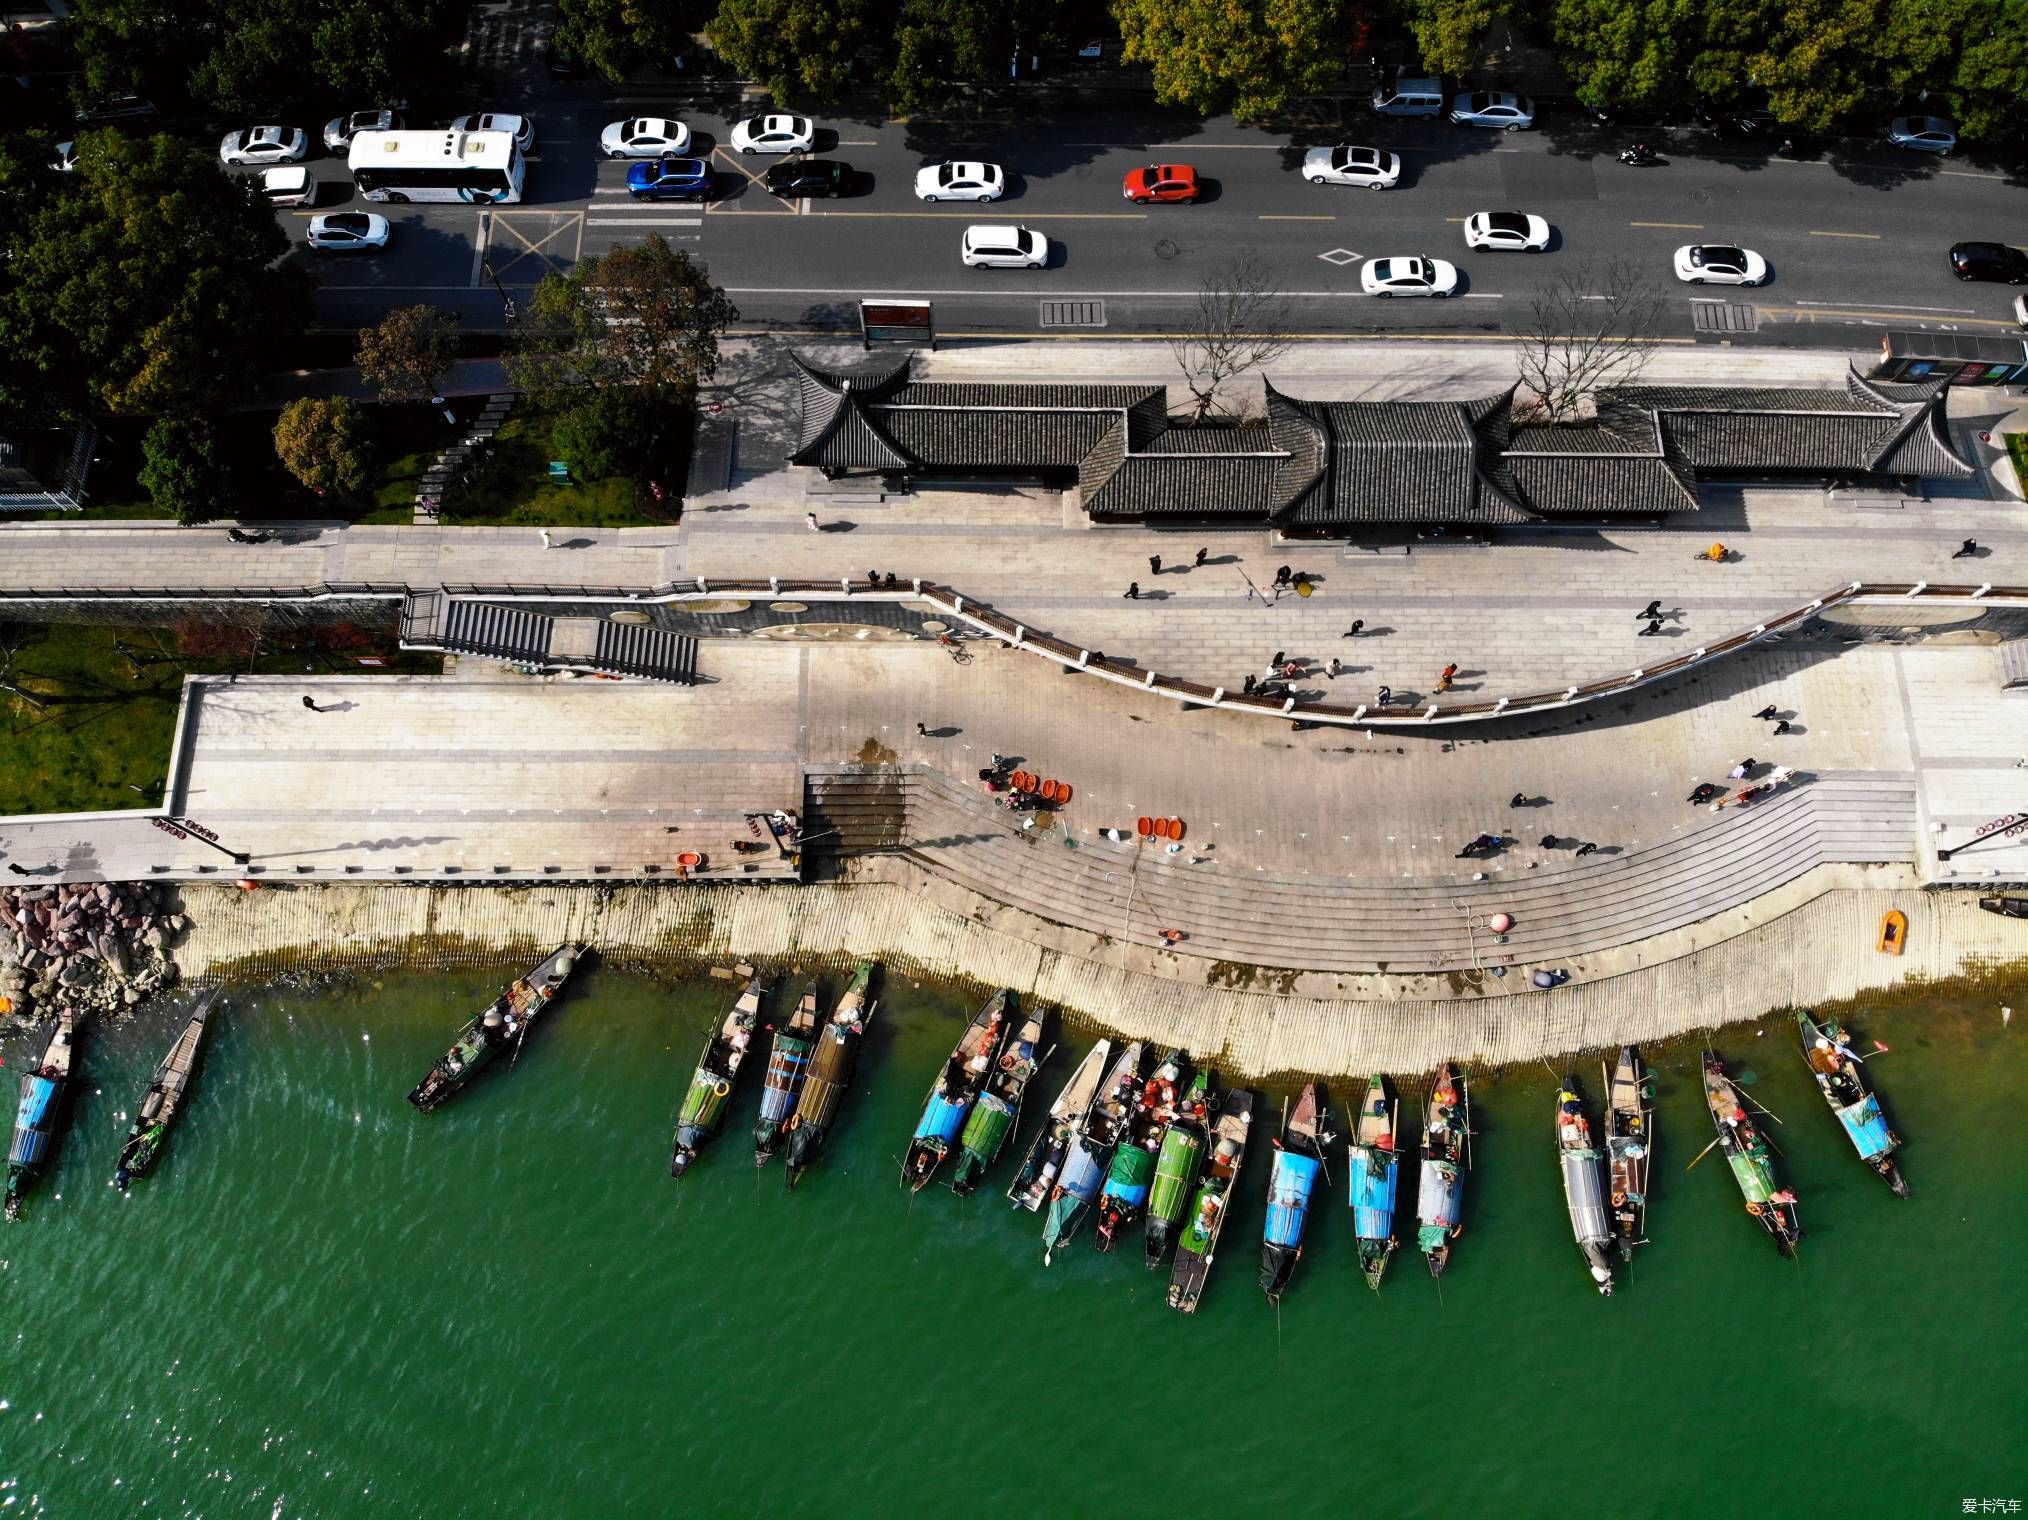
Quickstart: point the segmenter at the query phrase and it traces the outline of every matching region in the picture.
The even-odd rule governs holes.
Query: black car
[[[583,73],[582,65],[574,53],[567,47],[559,43],[553,28],[543,40],[541,47],[547,71],[552,78],[563,80],[576,79]]]
[[[2018,248],[2005,244],[1986,242],[1962,242],[1951,247],[1949,255],[1952,271],[1961,280],[2019,284],[2028,283],[2028,255]]]
[[[1600,106],[1581,105],[1581,110],[1594,124],[1640,130],[1665,130],[1681,123],[1684,113],[1677,109],[1665,106],[1625,106],[1609,104]]]
[[[762,185],[769,193],[779,196],[811,196],[834,197],[844,194],[853,183],[854,173],[850,165],[841,161],[813,158],[787,160],[771,166],[762,177]]]
[[[1696,119],[1726,141],[1764,141],[1781,135],[1779,123],[1773,113],[1766,106],[1743,103],[1720,104],[1707,97],[1700,97],[1695,110]]]

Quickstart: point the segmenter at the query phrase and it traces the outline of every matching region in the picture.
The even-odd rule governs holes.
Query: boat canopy
[[[1064,1165],[1059,1184],[1064,1193],[1084,1203],[1089,1203],[1096,1198],[1105,1173],[1099,1158],[1085,1145],[1081,1143],[1073,1147]]]
[[[969,1095],[954,1099],[939,1093],[930,1098],[913,1135],[914,1141],[937,1140],[947,1144],[958,1136],[963,1124],[970,1101]]]
[[[1116,1155],[1106,1181],[1105,1194],[1136,1208],[1146,1201],[1155,1169],[1156,1157],[1138,1145],[1129,1145],[1121,1149]]]
[[[16,1129],[27,1129],[42,1126],[51,1121],[57,1097],[63,1085],[61,1080],[32,1073],[22,1077],[21,1096],[17,1112]]]
[[[960,1146],[964,1150],[989,1159],[995,1156],[1014,1120],[1013,1108],[1001,1097],[990,1093],[982,1096],[967,1119],[960,1140]]]
[[[1567,1203],[1575,1239],[1579,1242],[1603,1242],[1609,1238],[1600,1165],[1600,1154],[1596,1149],[1563,1150],[1560,1154]]]
[[[1840,1123],[1863,1159],[1870,1161],[1891,1153],[1894,1147],[1877,1095],[1869,1092],[1861,1102],[1836,1110]]]
[[[1436,1245],[1440,1245],[1446,1232],[1456,1226],[1459,1221],[1461,1185],[1459,1166],[1451,1161],[1426,1158],[1421,1163],[1417,1198],[1420,1222],[1423,1227],[1422,1239],[1425,1249],[1433,1248],[1428,1237],[1433,1228],[1436,1232]]]
[[[1355,1234],[1361,1240],[1383,1240],[1391,1237],[1399,1169],[1394,1154],[1373,1151],[1355,1145],[1351,1150],[1351,1201],[1355,1217]]]
[[[1303,1235],[1308,1206],[1321,1163],[1318,1158],[1283,1150],[1276,1153],[1270,1183],[1265,1238],[1266,1245],[1291,1247],[1299,1245]]]

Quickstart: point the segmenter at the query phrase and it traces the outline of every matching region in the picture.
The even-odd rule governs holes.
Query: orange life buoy
[[[1046,800],[1053,802],[1058,800],[1059,783],[1052,778],[1044,781],[1042,785],[1042,794]]]
[[[1764,1212],[1764,1208],[1759,1202],[1749,1201],[1746,1205],[1746,1209],[1749,1214],[1756,1217],[1761,1216]]]
[[[1611,1196],[1612,1203],[1616,1207],[1623,1207],[1627,1201],[1627,1194],[1623,1191],[1615,1191]]]
[[[1072,788],[1069,783],[1057,782],[1057,799],[1058,804],[1066,804],[1071,800]]]
[[[1010,786],[1016,790],[1021,790],[1028,774],[1023,770],[1018,769],[1010,773],[1008,780]]]
[[[1137,819],[1136,829],[1137,834],[1143,837],[1148,837],[1153,833],[1154,823],[1150,817],[1142,816]]]
[[[1184,821],[1180,819],[1171,819],[1169,838],[1175,841],[1180,841],[1184,837],[1186,829]]]
[[[1025,793],[1032,794],[1036,793],[1040,785],[1040,779],[1035,773],[1024,773],[1022,789]]]
[[[687,851],[679,854],[676,861],[678,865],[687,868],[696,868],[702,865],[704,857],[700,852]]]

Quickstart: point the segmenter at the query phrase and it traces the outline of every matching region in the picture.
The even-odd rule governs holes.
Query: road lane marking
[[[1675,229],[1688,230],[1702,230],[1704,224],[1692,224],[1657,222],[1635,221],[1628,224],[1634,227]]]
[[[930,211],[837,210],[816,211],[809,214],[827,217],[937,219],[974,221],[981,214],[975,205],[972,210]],[[1020,219],[1024,223],[1035,221],[1148,219],[1149,213],[1046,213],[1026,215]]]
[[[1336,221],[1336,215],[1303,215],[1259,214],[1256,219],[1265,220],[1288,221]]]
[[[1908,322],[1907,313],[1886,308],[1856,307],[1847,309],[1759,306],[1762,316],[1825,317],[1834,321],[1855,321],[1885,325]],[[1956,317],[1951,323],[1937,325],[1944,331],[1955,331],[1964,327],[1991,328],[2008,334],[2019,335],[2020,328],[2011,321],[1971,317]]]
[[[469,283],[470,288],[477,288],[480,284],[487,257],[490,234],[490,214],[482,209],[477,216],[478,230],[474,240],[474,258]]]
[[[1968,177],[1986,179],[2004,179],[2004,175],[1971,171],[1964,171],[1942,170],[1941,174],[1956,177]]]
[[[1816,230],[1811,230],[1809,235],[1822,237],[1873,240],[1880,240],[1882,235],[1851,232]]]
[[[623,226],[684,227],[701,225],[701,217],[680,218],[633,217],[590,217],[587,224],[594,227]]]
[[[877,140],[840,140],[837,146],[878,146]]]
[[[1864,310],[1885,310],[1968,316],[1977,314],[1973,309],[1941,308],[1927,306],[1895,305],[1880,303],[1864,303]],[[1800,307],[1815,307],[1845,309],[1853,309],[1850,303],[1798,299],[1793,304]]]
[[[1100,148],[1152,153],[1173,151],[1179,153],[1207,150],[1295,152],[1303,150],[1293,145],[1278,143],[1249,143],[1243,144],[1221,143],[1155,144],[1138,147],[1130,143],[1073,142],[1063,146],[1082,148]]]
[[[1500,299],[1504,298],[1503,294],[1497,293],[1473,293],[1464,293],[1462,299]]]

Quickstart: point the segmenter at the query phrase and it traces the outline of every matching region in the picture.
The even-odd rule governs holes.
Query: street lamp
[[[151,819],[152,824],[176,837],[185,839],[194,838],[232,859],[236,864],[245,865],[250,861],[250,854],[230,850],[219,841],[217,836],[188,818],[175,818],[159,816]]]
[[[513,300],[505,290],[490,262],[490,256],[482,259],[482,268],[487,277],[491,280],[500,296],[503,307],[503,321],[510,326],[516,320],[516,308]]]

